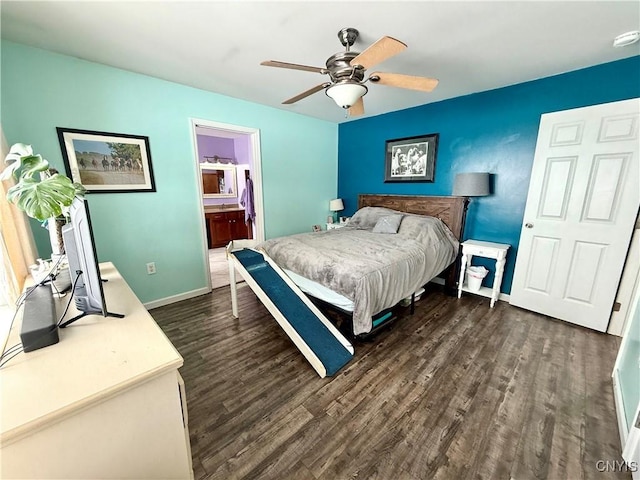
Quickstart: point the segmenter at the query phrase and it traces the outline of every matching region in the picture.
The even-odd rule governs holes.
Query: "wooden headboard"
[[[393,195],[371,194],[361,194],[358,198],[358,208],[369,206],[385,207],[404,212],[435,217],[443,221],[449,228],[459,241],[463,234],[464,222],[466,210],[467,197],[426,196],[422,195]]]
[[[385,207],[408,213],[437,217],[445,223],[460,242],[463,234],[468,197],[405,195],[361,194],[358,198],[358,208],[369,206]],[[445,291],[451,295],[456,295],[459,272],[459,261],[457,258],[446,270],[439,275],[445,279]]]

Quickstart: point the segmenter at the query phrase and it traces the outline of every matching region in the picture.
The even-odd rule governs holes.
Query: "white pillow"
[[[400,214],[394,214],[392,215],[387,215],[379,218],[374,227],[372,231],[374,233],[393,234],[397,233],[401,222],[404,216]]]
[[[360,209],[353,215],[348,223],[349,226],[359,229],[364,229],[368,230],[373,228],[376,224],[380,217],[399,213],[395,210],[383,207],[364,207]]]

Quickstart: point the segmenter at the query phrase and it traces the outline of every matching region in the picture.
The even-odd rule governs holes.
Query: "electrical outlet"
[[[151,262],[146,264],[147,272],[148,275],[156,274],[156,267],[155,262]]]

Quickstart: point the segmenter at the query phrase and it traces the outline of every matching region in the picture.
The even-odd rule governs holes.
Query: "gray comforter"
[[[458,241],[440,219],[415,215],[405,215],[396,234],[373,233],[372,228],[376,218],[386,213],[387,209],[371,208],[363,222],[362,214],[344,228],[312,233],[307,233],[271,239],[257,247],[263,250],[280,266],[318,283],[354,301],[353,320],[353,334],[358,335],[372,330],[372,316],[409,296],[437,275],[455,260],[458,252]]]

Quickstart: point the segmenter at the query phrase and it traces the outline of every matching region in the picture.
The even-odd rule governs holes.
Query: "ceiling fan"
[[[431,78],[391,73],[377,72],[372,73],[365,80],[365,71],[370,68],[399,53],[408,48],[406,44],[389,36],[385,36],[376,41],[361,53],[350,51],[360,32],[354,28],[343,28],[338,33],[338,38],[345,48],[345,52],[338,52],[327,59],[325,68],[282,62],[273,60],[261,62],[261,65],[275,67],[306,71],[329,75],[329,81],[317,85],[281,103],[292,104],[304,98],[322,90],[341,107],[348,110],[350,117],[364,114],[363,96],[367,93],[368,89],[364,84],[368,81],[384,85],[429,92],[437,86],[438,80]]]

